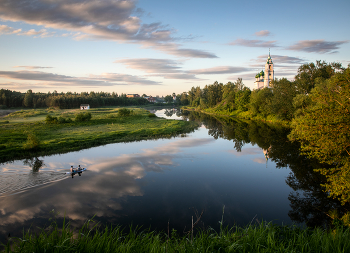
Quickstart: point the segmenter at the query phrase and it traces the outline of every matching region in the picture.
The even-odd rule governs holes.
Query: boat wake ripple
[[[68,178],[64,173],[56,172],[48,172],[42,173],[38,172],[40,173],[21,174],[9,173],[0,175],[0,197],[8,196],[11,195],[26,191],[27,190],[36,187],[62,180]]]

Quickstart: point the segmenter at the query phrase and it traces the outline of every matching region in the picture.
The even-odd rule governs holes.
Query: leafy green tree
[[[181,94],[180,101],[181,105],[188,105],[189,103],[188,96],[186,92],[184,92]]]
[[[292,122],[292,131],[289,139],[298,140],[302,143],[301,150],[309,156],[313,157],[324,163],[335,166],[335,168],[328,169],[326,168],[318,170],[323,174],[327,176],[328,181],[325,185],[331,196],[339,198],[344,203],[350,201],[350,88],[350,67],[339,73],[337,73],[327,80],[317,79],[316,86],[310,93],[310,104],[303,112],[300,116],[295,118]]]
[[[249,105],[250,101],[251,91],[249,88],[245,87],[244,88],[243,90],[239,90],[236,94],[235,92],[235,101],[237,108],[238,109],[242,111],[246,111],[249,109]]]
[[[172,103],[173,101],[173,97],[171,95],[167,95],[166,97],[165,95],[164,101],[167,103]]]
[[[311,90],[311,89],[315,87],[316,79],[320,79],[324,80],[329,78],[334,75],[337,71],[343,70],[342,64],[338,63],[333,63],[327,64],[326,62],[316,61],[316,64],[312,63],[305,64],[303,65],[298,68],[298,73],[295,77],[296,86],[299,93],[308,94]]]
[[[254,115],[260,115],[264,117],[268,116],[271,112],[271,101],[273,94],[271,89],[269,88],[263,88],[265,89],[258,90],[254,90],[251,94],[249,107],[253,114]]]
[[[281,79],[272,81],[273,90],[273,94],[271,102],[271,112],[279,118],[283,120],[290,120],[293,118],[294,110],[293,104],[293,100],[296,94],[296,88],[294,82],[292,82],[286,79],[287,78],[283,78]]]
[[[29,107],[29,108],[33,107],[33,103],[34,93],[33,95],[32,90],[28,90],[25,95],[23,102],[23,103],[25,107]]]

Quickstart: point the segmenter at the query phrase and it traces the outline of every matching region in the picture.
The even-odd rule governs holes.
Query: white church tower
[[[273,63],[270,55],[270,51],[269,50],[269,55],[267,61],[265,65],[265,71],[262,71],[255,76],[256,79],[255,84],[255,89],[259,89],[266,88],[266,87],[271,88],[271,81],[274,80],[274,76]]]
[[[269,56],[265,65],[265,73],[264,84],[264,88],[266,87],[271,88],[271,81],[274,80],[274,76],[273,63],[270,54],[270,50],[269,52]]]

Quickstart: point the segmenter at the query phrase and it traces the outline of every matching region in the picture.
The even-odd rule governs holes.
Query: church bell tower
[[[273,63],[270,54],[270,49],[269,51],[269,56],[265,65],[264,88],[267,87],[271,88],[271,81],[274,80],[274,76]]]

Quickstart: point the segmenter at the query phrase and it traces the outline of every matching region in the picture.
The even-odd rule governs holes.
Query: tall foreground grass
[[[42,229],[39,234],[35,234],[29,231],[25,232],[22,238],[11,238],[7,244],[3,245],[5,252],[115,252],[234,252],[350,252],[350,230],[347,228],[338,228],[328,231],[319,228],[313,230],[307,229],[303,229],[293,226],[277,226],[270,223],[262,222],[256,225],[250,225],[244,228],[235,226],[230,228],[221,228],[219,232],[209,229],[204,231],[199,229],[193,237],[189,234],[179,235],[174,231],[165,233],[161,233],[148,230],[142,230],[139,228],[131,228],[124,230],[120,227],[105,227],[95,226],[91,228],[91,224],[89,220],[80,230],[73,230],[69,224],[63,223],[62,229],[58,227],[57,223],[52,223],[47,229]]]

